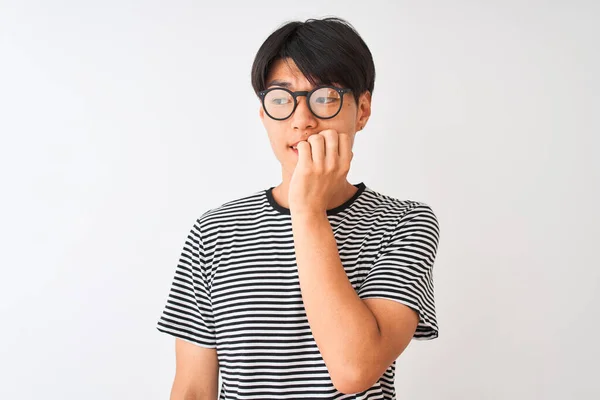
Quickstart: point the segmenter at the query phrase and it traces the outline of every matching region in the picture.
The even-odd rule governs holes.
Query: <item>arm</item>
[[[216,349],[202,347],[186,341],[176,338],[176,372],[170,396],[170,400],[217,400],[218,392],[218,380],[219,366]]]
[[[418,314],[407,306],[383,299],[374,299],[362,300],[355,291],[347,277],[339,256],[336,241],[325,213],[292,213],[292,224],[302,297],[311,329],[335,387],[342,393],[355,393],[366,390],[373,385],[400,354],[408,344],[416,329],[418,321]]]

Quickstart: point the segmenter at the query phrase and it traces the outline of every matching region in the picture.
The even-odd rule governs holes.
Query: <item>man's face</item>
[[[343,107],[336,116],[330,119],[321,119],[312,114],[307,104],[306,96],[297,97],[298,105],[293,114],[285,120],[274,120],[267,115],[261,105],[259,115],[267,131],[272,148],[284,171],[285,175],[291,176],[295,168],[298,156],[291,146],[299,141],[306,140],[310,136],[326,129],[333,129],[340,133],[349,134],[353,145],[356,132],[364,127],[370,114],[370,93],[367,92],[360,97],[358,105],[354,98],[354,94],[350,92],[343,95]],[[292,91],[311,91],[314,87],[304,76],[290,58],[286,61],[279,59],[274,62],[266,79],[267,89],[274,87],[284,87],[281,83],[286,83],[286,88]],[[275,79],[279,83],[270,85]]]

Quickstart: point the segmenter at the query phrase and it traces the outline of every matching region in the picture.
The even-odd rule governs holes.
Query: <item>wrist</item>
[[[293,219],[309,219],[320,218],[324,216],[327,216],[326,210],[312,209],[290,209],[290,213]]]

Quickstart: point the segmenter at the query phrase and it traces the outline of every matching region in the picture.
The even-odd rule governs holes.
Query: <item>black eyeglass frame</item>
[[[314,116],[320,119],[331,119],[338,115],[342,108],[343,104],[344,94],[353,91],[349,88],[342,88],[326,85],[324,86],[319,86],[310,91],[296,91],[294,92],[286,88],[280,87],[274,87],[258,92],[265,113],[272,119],[280,121],[285,120],[291,117],[295,111],[298,105],[297,96],[306,96],[308,108]],[[339,108],[335,114],[329,117],[322,117],[316,114],[311,108],[309,99],[314,92],[324,88],[329,88],[338,92],[340,96],[340,104]],[[276,118],[269,114],[265,105],[265,98],[268,93],[274,90],[283,90],[289,93],[292,97],[294,101],[294,107],[288,116],[284,118]]]

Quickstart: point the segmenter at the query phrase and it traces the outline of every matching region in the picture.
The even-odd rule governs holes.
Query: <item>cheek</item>
[[[286,140],[289,139],[285,137],[285,129],[276,121],[269,120],[265,119],[264,122],[264,126],[267,133],[270,141],[274,147],[281,147],[281,145],[287,143]]]
[[[339,132],[354,132],[356,123],[356,116],[353,108],[351,104],[347,106],[344,106],[336,118],[334,118],[335,122],[332,121],[331,126],[332,129],[335,129]]]

